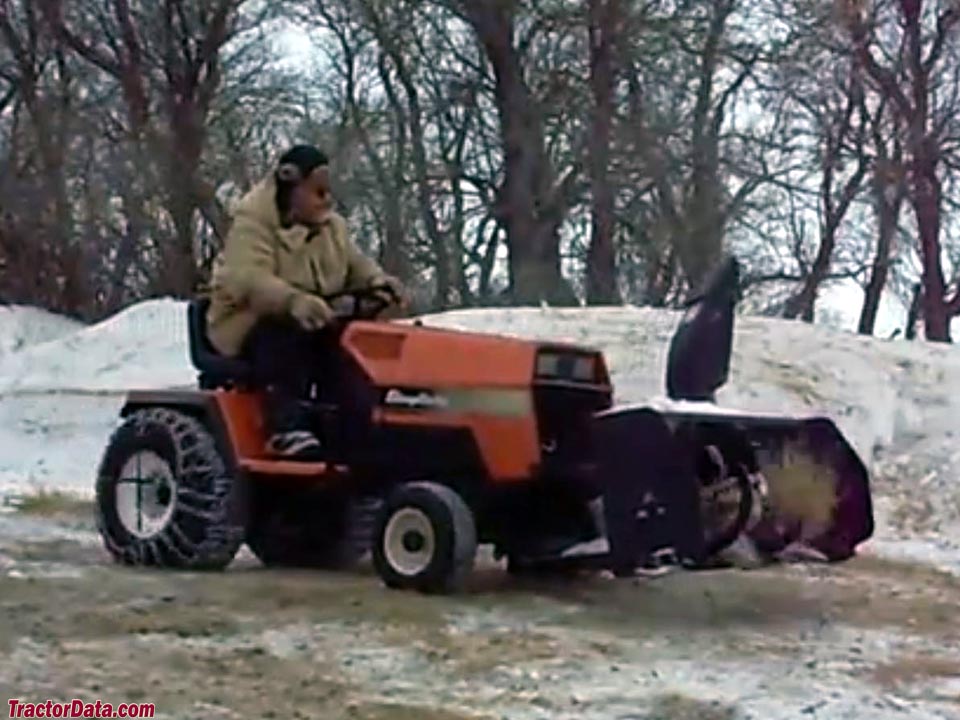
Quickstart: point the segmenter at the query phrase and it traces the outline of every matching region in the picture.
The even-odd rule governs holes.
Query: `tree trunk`
[[[693,110],[691,194],[685,209],[686,234],[675,239],[679,252],[679,258],[690,287],[699,287],[716,265],[722,253],[723,233],[723,221],[719,172],[719,120],[722,116],[722,107],[714,108],[714,84],[720,61],[720,49],[725,33],[726,22],[735,4],[727,0],[715,0],[712,4],[710,22],[701,55],[695,105]]]
[[[403,213],[403,191],[406,184],[405,175],[407,160],[408,131],[406,113],[394,91],[385,62],[385,55],[381,55],[378,64],[378,71],[393,112],[393,125],[394,159],[389,173],[372,142],[356,99],[355,59],[352,48],[344,36],[342,46],[348,64],[347,87],[347,99],[355,127],[359,134],[364,151],[372,167],[384,197],[384,221],[385,227],[383,257],[384,270],[407,282],[411,279],[408,242]]]
[[[784,307],[783,317],[787,319],[801,318],[805,322],[810,323],[814,322],[816,301],[819,289],[823,281],[827,276],[835,246],[835,228],[827,227],[822,235],[817,255],[812,265],[809,273],[805,277],[800,291],[788,299]]]
[[[589,159],[592,201],[591,239],[587,259],[587,303],[592,304],[618,304],[621,298],[618,291],[614,239],[614,193],[609,176],[610,148],[614,108],[614,88],[616,81],[616,69],[614,65],[613,48],[616,38],[619,11],[618,0],[589,0],[590,79],[593,101],[589,147]]]
[[[511,8],[496,0],[471,0],[459,4],[476,33],[494,71],[495,91],[504,161],[504,182],[498,194],[497,215],[507,231],[511,296],[514,302],[522,305],[537,304],[544,301],[556,304],[573,304],[577,300],[561,274],[559,228],[566,212],[563,195],[566,184],[555,181],[553,167],[547,155],[542,116],[537,103],[525,82],[517,51],[513,44],[514,26]]]
[[[173,145],[170,149],[165,180],[167,185],[167,208],[174,226],[175,237],[164,253],[164,275],[161,281],[162,291],[176,297],[188,297],[193,293],[199,278],[195,248],[195,219],[197,207],[195,192],[204,137],[197,115],[197,110],[189,100],[183,100],[171,109],[170,126]]]
[[[922,262],[923,266],[922,281],[924,287],[923,298],[923,311],[925,336],[928,341],[951,342],[950,329],[950,317],[946,300],[946,284],[940,259],[940,210],[941,190],[939,180],[936,176],[936,162],[935,157],[922,150],[914,158],[914,190],[912,202],[920,238]]]
[[[889,273],[891,252],[906,188],[899,170],[900,154],[898,147],[892,163],[884,163],[875,170],[873,186],[874,201],[878,223],[878,235],[877,246],[864,296],[864,300],[858,324],[858,333],[873,336],[881,298]],[[897,175],[889,177],[891,171]]]
[[[922,283],[914,284],[911,304],[908,311],[905,336],[907,340],[914,340],[916,336],[916,325],[922,311],[923,287]]]

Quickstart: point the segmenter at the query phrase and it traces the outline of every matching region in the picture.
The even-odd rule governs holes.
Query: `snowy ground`
[[[604,582],[560,591],[480,590],[467,599],[430,600],[430,622],[420,619],[421,601],[384,593],[370,575],[351,580],[271,574],[278,593],[261,602],[256,567],[208,580],[151,574],[131,575],[106,565],[88,523],[57,525],[0,514],[0,658],[0,685],[32,693],[94,687],[124,689],[72,664],[93,655],[122,675],[131,652],[157,653],[188,674],[241,657],[250,673],[261,657],[283,664],[320,663],[325,678],[345,678],[358,713],[329,711],[323,716],[679,719],[960,718],[960,633],[952,619],[960,612],[960,447],[960,350],[954,347],[869,339],[836,330],[758,318],[740,318],[729,385],[718,398],[724,407],[831,416],[871,466],[878,526],[861,559],[846,566],[773,568],[747,573],[691,575],[642,586]],[[101,324],[87,328],[31,309],[0,310],[0,494],[54,488],[90,497],[94,470],[126,389],[192,385],[182,303],[157,300],[136,306]],[[665,353],[677,316],[671,312],[620,308],[581,310],[519,309],[460,312],[424,319],[428,324],[588,343],[605,351],[620,403],[662,402]],[[239,684],[218,704],[215,688],[178,716],[235,717]],[[101,613],[138,619],[91,637],[84,628]],[[165,594],[189,599],[177,620],[164,620]],[[372,712],[370,703],[432,710],[404,715]],[[211,613],[222,606],[235,627],[226,633]],[[290,689],[296,709],[312,701]],[[80,635],[64,646],[56,636]],[[23,580],[49,583],[30,590]]]

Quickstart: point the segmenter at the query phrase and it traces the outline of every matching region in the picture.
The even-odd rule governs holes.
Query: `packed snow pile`
[[[195,376],[189,362],[185,304],[171,300],[152,300],[135,305],[96,325],[76,327],[74,331],[47,342],[38,343],[0,359],[0,393],[41,394],[70,391],[81,393],[123,391],[131,387],[157,388],[192,384]]]
[[[0,358],[33,345],[53,340],[74,332],[83,327],[81,323],[38,308],[19,306],[0,306]]]
[[[754,411],[828,416],[834,420],[876,474],[875,493],[880,545],[903,535],[915,545],[897,544],[898,552],[927,552],[936,545],[951,553],[960,540],[960,447],[955,426],[960,415],[960,348],[899,340],[878,340],[820,326],[756,317],[740,317],[737,324],[730,382],[717,396],[721,406]],[[23,309],[14,310],[15,327],[45,326],[32,339],[43,340],[0,355],[0,490],[48,485],[89,495],[101,450],[117,420],[117,412],[126,389],[191,386],[196,378],[188,354],[185,304],[170,300],[155,300],[135,305],[102,323],[90,326],[47,325],[48,317]],[[422,318],[427,325],[589,344],[605,351],[619,403],[662,403],[668,341],[680,316],[675,312],[645,308],[579,309],[519,308],[458,311]]]

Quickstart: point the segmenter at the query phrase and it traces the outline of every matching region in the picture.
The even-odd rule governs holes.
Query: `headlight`
[[[561,358],[559,355],[551,353],[542,353],[537,357],[536,372],[537,377],[552,378],[559,377],[560,369],[560,362]]]
[[[536,370],[536,377],[543,379],[549,379],[570,380],[589,383],[596,382],[596,358],[591,355],[568,352],[544,351],[537,355]]]
[[[595,379],[595,360],[591,357],[581,356],[575,360],[573,368],[573,378],[585,382],[593,382]]]

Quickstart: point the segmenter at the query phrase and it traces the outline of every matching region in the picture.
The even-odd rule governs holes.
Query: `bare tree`
[[[936,3],[919,0],[899,0],[889,3],[878,3],[870,8],[856,0],[842,0],[841,10],[855,56],[880,93],[892,105],[907,158],[910,202],[916,222],[922,266],[922,305],[926,339],[950,343],[950,318],[960,313],[960,286],[950,294],[943,269],[941,236],[943,197],[942,183],[939,173],[944,166],[944,135],[960,109],[957,86],[959,67],[957,58],[946,53],[956,35],[960,21],[960,7],[954,2],[947,3],[945,9],[938,11]]]
[[[823,98],[798,98],[812,116],[820,138],[818,157],[820,168],[819,208],[820,220],[819,246],[811,264],[803,263],[803,279],[800,289],[785,304],[784,317],[791,319],[799,317],[808,322],[813,322],[816,298],[820,286],[828,276],[836,248],[838,231],[850,207],[860,190],[869,166],[866,146],[869,118],[867,114],[863,87],[857,73],[844,68],[847,75],[846,82],[840,85],[839,105],[832,105],[829,92]],[[838,177],[848,153],[854,169],[844,179]]]
[[[587,260],[586,300],[591,304],[617,304],[620,299],[617,283],[616,256],[614,243],[615,217],[615,199],[609,171],[613,125],[615,114],[615,88],[618,76],[615,48],[620,33],[622,20],[619,0],[588,0],[588,23],[590,66],[589,75],[593,101],[588,148],[592,204],[591,238]]]
[[[712,0],[708,3],[648,4],[633,12],[629,40],[620,44],[627,86],[626,123],[633,135],[631,147],[643,164],[639,185],[649,194],[645,262],[647,269],[647,299],[657,305],[678,298],[686,288],[699,286],[716,264],[725,247],[728,230],[738,220],[752,194],[772,177],[774,170],[750,157],[758,142],[732,121],[733,107],[769,50],[740,28],[750,6],[737,0]]]
[[[858,324],[858,333],[873,335],[880,304],[880,300],[890,274],[894,240],[897,232],[902,206],[908,190],[903,157],[903,144],[895,133],[888,139],[885,129],[888,104],[881,102],[871,120],[871,139],[874,158],[871,181],[871,189],[876,221],[876,246],[864,294],[864,300]]]
[[[465,0],[448,3],[473,29],[493,71],[495,99],[499,121],[503,161],[503,181],[498,193],[498,218],[506,228],[508,242],[511,297],[516,303],[527,304],[547,301],[556,304],[576,303],[576,297],[562,274],[559,231],[566,215],[577,172],[572,168],[558,175],[548,152],[542,106],[531,91],[524,74],[521,49],[515,42],[518,7],[495,0]]]
[[[207,139],[207,119],[223,78],[223,49],[241,29],[240,8],[247,0],[217,0],[211,3],[188,3],[183,0],[167,0],[154,4],[132,6],[129,0],[83,3],[66,10],[62,0],[42,0],[43,12],[57,36],[68,48],[118,82],[125,101],[129,136],[141,146],[140,165],[157,167],[173,229],[173,241],[161,247],[161,271],[157,290],[178,295],[189,294],[199,282],[195,243],[197,210],[222,232],[223,221],[211,187],[200,175],[201,159]]]
[[[4,246],[11,283],[19,284],[33,275],[38,284],[31,289],[23,287],[13,295],[23,301],[42,299],[58,309],[83,315],[90,303],[84,247],[77,236],[73,209],[68,187],[69,176],[68,157],[78,123],[74,114],[77,101],[74,83],[75,72],[59,43],[48,34],[32,2],[0,0],[0,74],[10,85],[3,98],[3,106],[14,104],[15,124],[10,130],[11,143],[5,184],[12,183],[5,193],[7,211],[17,213],[7,225]],[[21,243],[31,243],[30,249],[13,247]]]

